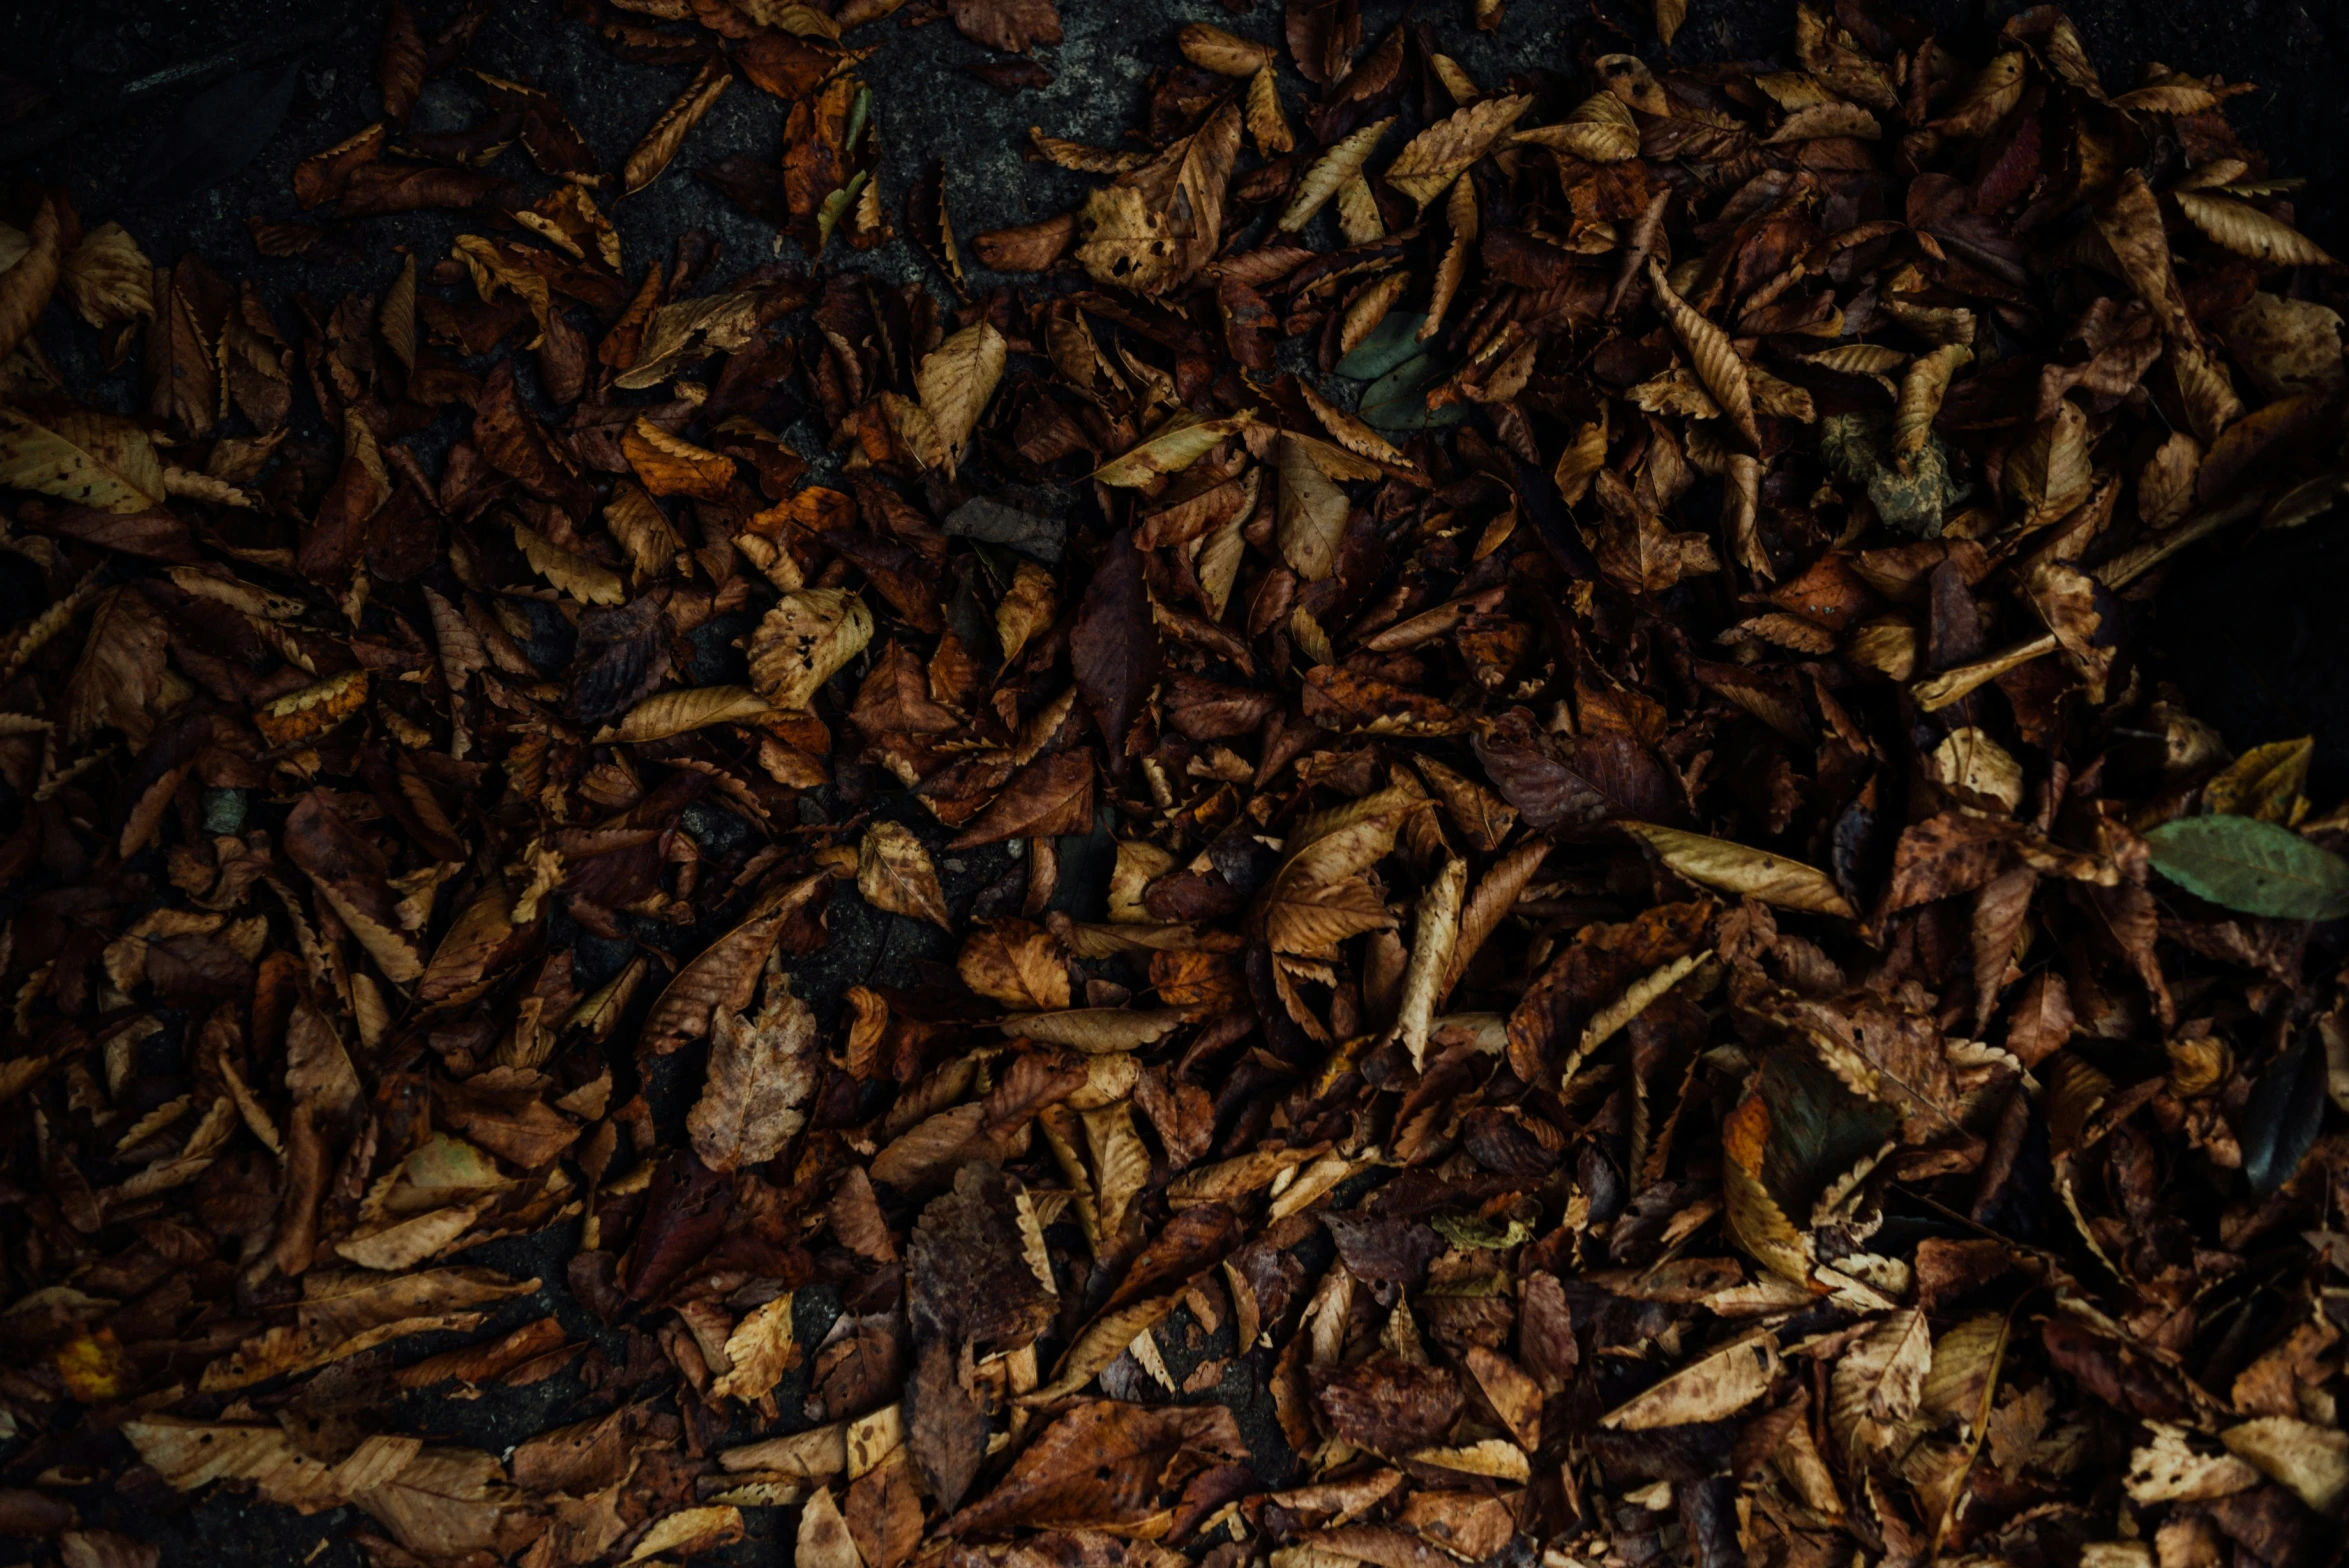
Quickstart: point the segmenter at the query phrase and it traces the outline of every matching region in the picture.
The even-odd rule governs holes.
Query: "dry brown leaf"
[[[762,1163],[779,1155],[806,1122],[806,1108],[817,1087],[822,1068],[814,1014],[790,989],[789,978],[770,962],[760,1009],[754,1016],[718,1005],[710,1029],[711,1046],[705,1086],[687,1119],[687,1130],[696,1153],[712,1170],[729,1171]]]
[[[922,359],[915,376],[920,402],[946,452],[946,469],[951,474],[1003,374],[1007,353],[1007,341],[991,323],[983,321],[955,333]]]
[[[2272,266],[2310,265],[2327,267],[2333,263],[2328,253],[2285,223],[2253,204],[2216,192],[2178,191],[2173,195],[2184,215],[2211,240],[2238,254]]]
[[[701,448],[640,416],[622,437],[621,450],[645,490],[653,496],[684,495],[704,500],[719,501],[727,495],[737,467],[732,458]]]
[[[1786,908],[1856,919],[1857,913],[1825,874],[1810,866],[1733,842],[1646,823],[1624,822],[1625,830],[1652,847],[1668,867],[1698,884]]]
[[[1326,149],[1304,173],[1297,191],[1281,214],[1276,227],[1285,232],[1300,229],[1350,181],[1358,179],[1382,136],[1394,123],[1393,116],[1362,126]]]
[[[873,634],[873,616],[859,596],[847,590],[818,588],[788,594],[765,616],[750,642],[750,673],[754,688],[775,708],[807,709],[816,691],[865,647]]]
[[[156,313],[153,264],[119,223],[109,222],[87,232],[63,262],[60,284],[68,302],[89,326],[99,327],[138,316],[154,317]],[[0,289],[5,287],[6,275],[0,275]]]
[[[1405,146],[1382,176],[1391,187],[1424,206],[1444,191],[1451,181],[1490,151],[1499,138],[1531,107],[1534,100],[1529,94],[1485,99],[1465,107],[1424,130]],[[1283,227],[1291,227],[1284,214]]]
[[[954,923],[929,852],[907,828],[896,822],[876,821],[865,832],[858,851],[857,887],[867,902],[887,912],[925,920],[952,932]]]
[[[1208,23],[1189,23],[1177,30],[1174,40],[1184,57],[1204,69],[1235,79],[1252,77],[1275,64],[1278,55],[1271,46],[1245,39]]]
[[[1724,1420],[1763,1395],[1778,1372],[1780,1361],[1776,1338],[1765,1330],[1730,1343],[1673,1373],[1634,1398],[1599,1418],[1601,1427],[1635,1431]]]
[[[630,154],[623,167],[624,194],[635,194],[655,181],[675,157],[689,133],[709,111],[734,78],[722,60],[714,57],[703,65],[685,91],[664,110]]]
[[[28,247],[0,276],[0,361],[5,361],[30,335],[58,285],[61,269],[61,220],[53,200],[44,195],[27,235]]]
[[[1112,185],[1092,193],[1078,220],[1083,239],[1076,258],[1096,280],[1147,295],[1161,294],[1193,277],[1214,255],[1221,238],[1224,201],[1243,127],[1240,107],[1228,103],[1195,132],[1177,142],[1149,164],[1120,175]]]

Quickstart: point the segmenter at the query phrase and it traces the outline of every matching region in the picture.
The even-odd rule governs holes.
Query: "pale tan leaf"
[[[1448,860],[1420,895],[1411,954],[1404,976],[1394,1035],[1410,1054],[1415,1068],[1422,1067],[1436,1003],[1460,936],[1460,912],[1468,874],[1467,862],[1455,857]]]
[[[1859,105],[1835,101],[1805,107],[1791,114],[1765,139],[1767,144],[1779,144],[1832,137],[1849,137],[1868,140],[1880,139],[1883,130],[1873,114]]]
[[[796,1568],[865,1568],[857,1547],[828,1487],[819,1487],[808,1498],[801,1511],[792,1560]]]
[[[1108,486],[1128,488],[1147,486],[1160,477],[1181,471],[1213,449],[1218,443],[1255,423],[1253,410],[1211,419],[1186,410],[1176,413],[1150,435],[1097,470],[1092,477]]]
[[[1003,1020],[1000,1027],[1009,1033],[1043,1043],[1063,1045],[1087,1053],[1134,1051],[1163,1037],[1183,1023],[1182,1011],[1171,1009],[1143,1010],[1104,1007],[1075,1009],[1019,1015]]]
[[[1166,1196],[1170,1208],[1177,1211],[1215,1203],[1228,1203],[1270,1185],[1277,1177],[1315,1157],[1317,1149],[1307,1148],[1259,1148],[1226,1160],[1186,1171],[1167,1187]]]
[[[1055,937],[1017,921],[1006,924],[982,926],[968,938],[957,960],[957,973],[972,990],[1013,1010],[1032,1013],[1068,1009],[1072,997],[1067,967]]]
[[[661,578],[674,572],[685,549],[683,541],[650,495],[633,478],[623,477],[614,483],[611,499],[602,512],[607,527],[626,553],[632,570],[640,581]]]
[[[431,1211],[337,1243],[335,1253],[361,1267],[388,1272],[408,1269],[448,1249],[471,1230],[481,1210],[472,1204]]]
[[[768,1393],[802,1357],[793,1332],[793,1294],[787,1292],[751,1310],[728,1336],[724,1351],[731,1368],[711,1384],[711,1397],[753,1401]],[[864,1190],[870,1198],[869,1183]]]
[[[741,1014],[721,1004],[715,1010],[711,1032],[712,1042],[704,1088],[687,1118],[687,1130],[697,1155],[713,1170],[730,1171],[763,1163],[779,1154],[803,1125],[823,1068],[815,1018],[808,1006],[791,992],[788,977],[770,965],[762,1004],[756,1015]]]
[[[1262,156],[1269,158],[1288,153],[1294,148],[1295,140],[1281,104],[1276,75],[1269,63],[1256,71],[1250,79],[1246,101],[1246,124]]]
[[[132,422],[106,413],[70,411],[43,423],[12,409],[0,407],[0,484],[37,491],[74,504],[120,514],[148,511],[162,504],[167,489],[161,460],[148,434]]]
[[[1902,380],[1894,418],[1893,451],[1904,460],[1923,449],[1955,372],[1972,360],[1972,350],[1961,344],[1946,344],[1912,362]]]
[[[1098,174],[1124,174],[1140,169],[1153,161],[1154,155],[1146,151],[1101,149],[1085,144],[1044,135],[1038,127],[1031,127],[1031,142],[1041,156],[1057,166],[1080,172]]]
[[[959,458],[1002,376],[1009,346],[1001,333],[989,322],[983,321],[950,335],[938,348],[924,357],[915,374],[920,399],[952,461]]]
[[[1846,1456],[1854,1456],[1879,1447],[1885,1434],[1917,1412],[1933,1356],[1930,1326],[1922,1309],[1911,1308],[1888,1315],[1847,1349],[1831,1370],[1829,1427]]]
[[[764,618],[750,641],[750,673],[754,688],[778,709],[806,709],[825,682],[859,653],[870,640],[874,624],[871,612],[855,593],[840,589],[815,588],[787,594]]]
[[[1759,449],[1753,396],[1746,365],[1724,331],[1685,302],[1672,288],[1659,263],[1652,256],[1647,263],[1647,276],[1658,303],[1691,360],[1702,384],[1729,420],[1749,450]]]
[[[1471,1344],[1464,1354],[1465,1363],[1483,1393],[1521,1445],[1530,1451],[1540,1446],[1543,1393],[1541,1384],[1513,1361],[1481,1345]]]
[[[623,168],[624,194],[635,194],[656,180],[677,154],[685,139],[731,83],[734,75],[722,57],[714,56],[706,62],[682,94],[665,109],[630,154]]]
[[[1309,408],[1340,447],[1374,462],[1407,467],[1412,466],[1401,452],[1364,422],[1331,404],[1307,383],[1300,381],[1299,388]]]
[[[1640,132],[1626,105],[1612,92],[1601,92],[1581,102],[1562,122],[1513,132],[1515,143],[1550,146],[1586,163],[1605,164],[1626,162],[1639,156]]]
[[[2292,1417],[2272,1416],[2238,1424],[2219,1435],[2227,1448],[2297,1495],[2312,1510],[2323,1516],[2331,1516],[2349,1493],[2349,1433]]]
[[[1467,106],[1420,132],[1399,154],[1383,175],[1389,185],[1423,206],[1434,199],[1457,176],[1482,157],[1533,103],[1531,94],[1485,99]]]
[[[1308,446],[1293,436],[1283,435],[1278,455],[1277,536],[1283,557],[1302,579],[1312,583],[1328,577],[1335,569],[1339,547],[1352,506],[1347,496],[1323,471]]]
[[[2125,1484],[2130,1500],[2141,1504],[2212,1500],[2244,1491],[2260,1484],[2262,1474],[2235,1454],[2206,1454],[2190,1446],[2186,1429],[2167,1422],[2148,1423],[2153,1439],[2133,1451]]]
[[[897,822],[875,821],[867,830],[859,847],[857,885],[866,902],[883,911],[928,921],[950,932],[955,928],[934,866],[926,848],[907,828]]]
[[[155,316],[154,265],[120,223],[110,221],[86,233],[64,262],[60,283],[67,300],[87,324],[97,327],[139,316]]]
[[[1244,125],[1240,106],[1228,102],[1191,135],[1175,143],[1150,163],[1119,176],[1113,185],[1093,193],[1078,219],[1083,238],[1075,257],[1097,281],[1154,296],[1190,279],[1214,256],[1220,242],[1226,192]]]
[[[1852,919],[1858,916],[1827,875],[1810,866],[1730,841],[1645,823],[1624,822],[1625,829],[1648,844],[1671,869],[1695,883],[1783,907]]]
[[[2209,238],[2230,251],[2271,266],[2329,265],[2333,262],[2328,253],[2287,224],[2251,203],[2213,192],[2178,191],[2173,195],[2184,215]]]
[[[1134,1205],[1150,1178],[1151,1158],[1133,1124],[1129,1104],[1122,1102],[1079,1112],[1091,1156],[1094,1201],[1100,1233],[1114,1244],[1123,1235]]]
[[[639,1538],[623,1563],[635,1565],[669,1552],[682,1556],[707,1552],[743,1539],[746,1525],[740,1508],[730,1505],[711,1505],[685,1508],[659,1519]]]
[[[1207,23],[1189,23],[1176,32],[1177,46],[1186,59],[1206,70],[1235,79],[1252,77],[1274,66],[1278,57],[1272,46],[1239,37],[1225,30]]]
[[[1460,932],[1438,993],[1439,1002],[1449,997],[1470,962],[1509,913],[1551,849],[1548,839],[1532,838],[1520,844],[1485,874],[1467,901],[1460,921]]]
[[[1021,1405],[1046,1404],[1077,1391],[1113,1361],[1136,1339],[1168,1315],[1182,1300],[1181,1292],[1145,1299],[1103,1314],[1080,1332],[1046,1384],[1019,1398]]]
[[[1051,627],[1059,612],[1056,586],[1052,573],[1035,563],[1023,560],[1015,566],[1014,577],[997,606],[995,620],[1005,662],[1012,662],[1036,634]]]
[[[776,711],[763,696],[743,686],[676,689],[656,694],[634,705],[618,724],[605,727],[594,736],[598,743],[643,744],[718,724],[751,722]]]
[[[1305,172],[1294,195],[1276,225],[1280,231],[1294,231],[1303,227],[1349,180],[1359,177],[1382,136],[1395,122],[1391,116],[1359,128],[1325,150]]]
[[[612,606],[626,602],[626,586],[617,573],[585,556],[561,546],[517,520],[512,525],[513,538],[533,570],[571,598],[582,603]]]
[[[1779,1349],[1774,1335],[1762,1330],[1718,1349],[1670,1375],[1599,1419],[1602,1427],[1632,1431],[1724,1420],[1765,1393],[1780,1366]]]
[[[1987,1418],[2009,1338],[2010,1320],[2004,1313],[1987,1313],[1968,1318],[1946,1331],[1934,1345],[1930,1369],[1921,1390],[1920,1407],[1932,1415],[1958,1423],[1969,1433],[1980,1433]]]
[[[1336,197],[1339,231],[1350,245],[1365,246],[1386,236],[1383,216],[1365,175],[1358,173],[1351,176],[1340,186]]]

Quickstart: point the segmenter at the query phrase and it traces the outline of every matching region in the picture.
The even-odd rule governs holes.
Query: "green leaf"
[[[1407,432],[1454,424],[1465,418],[1467,410],[1457,403],[1430,411],[1425,393],[1442,376],[1442,369],[1431,356],[1421,355],[1404,360],[1365,389],[1357,413],[1366,423],[1383,432]]]
[[[2165,878],[2201,898],[2239,912],[2280,919],[2327,920],[2349,915],[2349,862],[2279,825],[2241,816],[2217,815],[2171,821],[2147,834],[2152,864]]]
[[[1404,362],[1425,352],[1425,345],[1418,341],[1417,334],[1425,319],[1424,313],[1391,311],[1335,366],[1336,373],[1351,379],[1367,381],[1376,380]]]

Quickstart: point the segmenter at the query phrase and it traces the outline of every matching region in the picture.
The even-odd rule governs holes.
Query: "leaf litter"
[[[1291,0],[1277,27],[1182,27],[1130,148],[1034,135],[1038,155],[1102,181],[1074,211],[958,240],[950,168],[884,191],[857,28],[940,19],[1006,56],[1060,39],[1052,0],[629,3],[575,8],[623,55],[692,68],[619,170],[601,169],[553,96],[488,76],[488,121],[425,135],[404,121],[483,21],[390,8],[378,85],[392,118],[296,170],[303,223],[255,222],[268,254],[359,240],[370,215],[444,208],[470,232],[291,322],[192,256],[160,268],[128,229],[26,192],[0,233],[6,543],[49,605],[0,640],[6,1195],[5,1525],[77,1563],[153,1560],[122,1527],[214,1486],[349,1518],[372,1563],[653,1563],[777,1541],[804,1564],[1783,1565],[1883,1561],[2314,1568],[2349,1489],[2340,1397],[2349,1020],[2337,983],[2349,809],[2310,800],[2306,737],[2233,756],[2139,657],[2144,607],[2189,544],[2313,519],[2343,487],[2341,279],[2208,81],[2158,66],[2112,94],[2057,9],[2025,10],[1972,54],[1865,0],[1795,11],[1789,67],[1653,71],[1630,52],[1478,85],[1421,23],[1366,41],[1353,0]],[[780,158],[733,153],[695,171],[814,259],[764,263],[711,290],[706,236],[632,275],[620,267],[629,198],[697,157],[695,127],[736,80],[789,104]],[[451,1445],[401,1396],[546,1386],[543,1424],[502,1455]],[[141,377],[128,413],[77,401],[42,344],[74,330]],[[943,288],[886,285],[857,266],[901,205]],[[941,955],[837,974],[838,925]],[[564,1288],[483,1261],[550,1237]],[[241,158],[242,119],[188,157]]]

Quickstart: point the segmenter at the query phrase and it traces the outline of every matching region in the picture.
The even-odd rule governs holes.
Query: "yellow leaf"
[[[683,688],[659,693],[636,704],[616,726],[607,726],[595,736],[596,743],[643,744],[718,724],[750,722],[775,711],[764,698],[751,689],[733,685],[703,688]]]
[[[1776,1338],[1765,1330],[1726,1345],[1667,1377],[1600,1418],[1601,1427],[1635,1431],[1724,1420],[1763,1395],[1781,1365]]]
[[[37,491],[79,505],[120,514],[144,512],[162,504],[167,491],[163,465],[147,433],[131,422],[109,414],[81,411],[59,415],[45,425],[15,410],[0,407],[0,485]]]
[[[1256,422],[1253,410],[1211,419],[1186,410],[1176,414],[1145,439],[1100,468],[1091,476],[1107,486],[1129,488],[1146,486],[1158,478],[1181,471],[1213,449],[1218,443]]]
[[[1648,844],[1671,869],[1697,884],[1753,898],[1781,907],[1855,919],[1858,915],[1826,875],[1811,866],[1730,841],[1645,823],[1624,822],[1625,829]]]
[[[2312,735],[2253,747],[2203,787],[2204,805],[2212,812],[2247,816],[2291,826],[2306,808],[2301,799],[2313,754]]]

